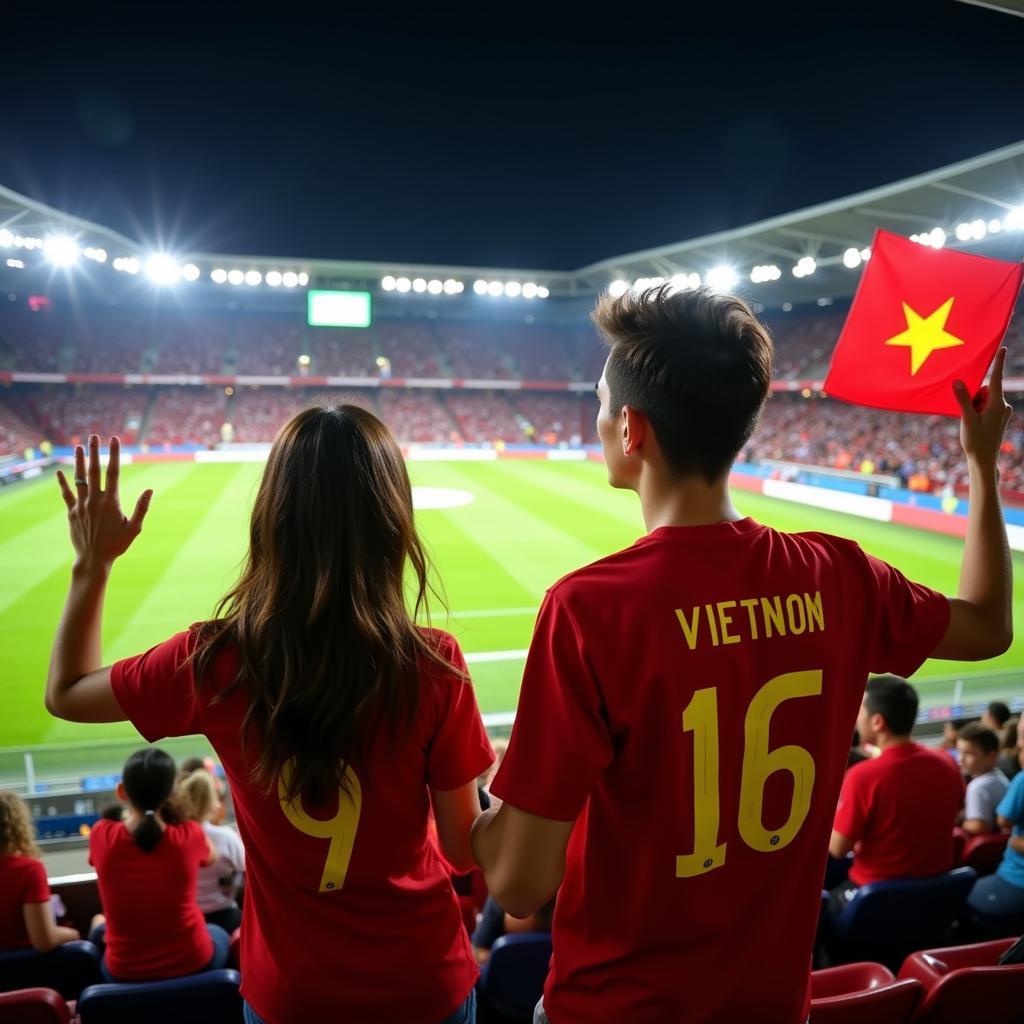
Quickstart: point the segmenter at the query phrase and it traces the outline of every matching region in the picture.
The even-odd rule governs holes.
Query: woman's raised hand
[[[119,502],[118,487],[120,464],[120,442],[116,436],[110,437],[105,489],[101,489],[101,473],[98,434],[89,436],[89,457],[87,470],[84,448],[80,445],[75,447],[75,491],[71,489],[62,471],[57,470],[57,477],[68,513],[71,539],[76,553],[75,568],[107,570],[116,558],[123,554],[139,534],[153,494],[148,488],[139,497],[131,518],[124,516]]]

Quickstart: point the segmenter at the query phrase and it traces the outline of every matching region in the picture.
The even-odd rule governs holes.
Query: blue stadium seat
[[[0,951],[0,991],[12,991],[20,989],[41,987],[54,989],[66,1000],[76,1000],[83,989],[102,980],[99,964],[100,954],[94,944],[80,940],[63,944],[48,953],[40,953],[30,948]]]
[[[77,1007],[81,1024],[227,1024],[239,1024],[242,1020],[242,999],[239,991],[240,975],[236,970],[223,969],[162,981],[133,983],[101,984],[90,986],[80,996]]]
[[[960,914],[977,875],[973,868],[961,867],[942,875],[926,878],[877,882],[860,887],[849,903],[837,914],[829,914],[825,937],[830,957],[836,963],[864,960],[878,961],[896,971],[909,953],[928,946],[942,944],[947,931]]]
[[[549,932],[525,932],[500,937],[494,942],[488,962],[484,965],[478,987],[478,993],[488,1019],[505,1024],[529,1024],[532,1020],[534,1007],[542,995],[552,950],[551,937]]]

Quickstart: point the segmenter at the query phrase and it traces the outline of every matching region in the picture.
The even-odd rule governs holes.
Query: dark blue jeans
[[[476,1010],[477,1006],[475,989],[473,989],[463,1004],[451,1015],[438,1024],[476,1024]],[[244,1018],[245,1024],[266,1024],[253,1010],[249,1004],[244,1003]]]
[[[224,929],[216,925],[208,924],[206,926],[212,940],[214,949],[211,960],[197,973],[224,968],[228,961],[230,945],[230,937]],[[119,983],[124,979],[119,979],[110,974],[106,964],[105,945],[105,938],[106,926],[104,922],[93,929],[89,936],[90,941],[99,947],[103,953],[100,964],[101,973],[107,982]],[[139,981],[151,979],[131,979]]]

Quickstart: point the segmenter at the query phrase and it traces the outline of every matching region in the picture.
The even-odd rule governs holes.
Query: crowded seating
[[[459,432],[467,442],[482,443],[502,442],[507,443],[522,443],[525,439],[524,432],[508,399],[499,392],[476,392],[469,391],[444,394],[445,405],[458,425]]]
[[[34,449],[42,438],[34,428],[19,415],[17,411],[0,398],[0,458],[10,455],[22,456],[27,449]]]

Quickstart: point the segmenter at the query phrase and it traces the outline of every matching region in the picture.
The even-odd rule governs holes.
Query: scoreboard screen
[[[322,327],[347,327],[362,328],[369,327],[372,319],[371,310],[371,293],[363,291],[344,291],[310,290],[307,294],[307,321],[309,326]]]

